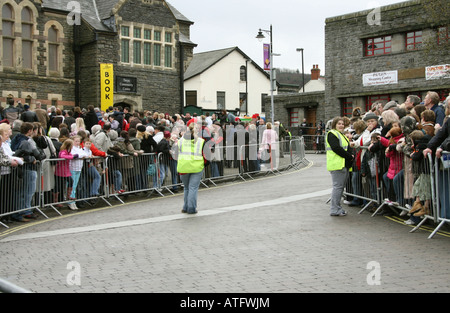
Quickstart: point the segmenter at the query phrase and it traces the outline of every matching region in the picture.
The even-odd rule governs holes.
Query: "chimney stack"
[[[313,65],[313,69],[311,69],[311,80],[318,80],[320,77],[320,70],[318,66],[319,65]]]

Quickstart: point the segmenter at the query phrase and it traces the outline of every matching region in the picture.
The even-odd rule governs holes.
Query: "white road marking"
[[[269,206],[273,206],[300,201],[306,199],[330,195],[332,189],[328,189],[305,194],[297,195],[259,202],[255,202],[220,208],[201,210],[196,215],[182,214],[182,213],[173,215],[154,217],[149,218],[102,224],[80,227],[70,228],[17,235],[10,236],[0,240],[0,243],[24,240],[28,240],[42,238],[80,233],[97,231],[134,226],[178,220],[197,217],[214,215],[234,211],[244,210]]]

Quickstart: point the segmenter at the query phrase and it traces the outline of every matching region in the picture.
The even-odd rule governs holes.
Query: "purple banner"
[[[269,70],[271,69],[270,58],[270,44],[264,44],[264,70]]]

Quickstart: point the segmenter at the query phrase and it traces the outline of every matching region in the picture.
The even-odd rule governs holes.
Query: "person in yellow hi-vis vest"
[[[350,143],[347,137],[343,134],[344,128],[344,119],[341,117],[337,117],[332,120],[331,128],[326,137],[327,170],[330,171],[332,179],[332,189],[330,213],[331,216],[343,216],[347,215],[346,211],[341,208],[341,199],[344,189],[354,157],[350,151]]]
[[[205,159],[203,155],[203,149],[205,140],[198,136],[198,131],[199,129],[197,123],[191,122],[188,126],[188,130],[178,142],[178,155],[177,170],[180,175],[181,180],[184,186],[184,203],[182,213],[195,214],[197,213],[197,205],[198,191],[202,177],[203,171],[205,164]]]

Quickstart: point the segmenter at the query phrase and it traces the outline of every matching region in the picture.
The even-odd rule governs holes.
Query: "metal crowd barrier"
[[[0,278],[0,293],[31,293],[31,291],[16,285],[6,280]]]
[[[109,205],[111,205],[107,200],[107,195],[105,187],[105,176],[106,172],[105,165],[105,159],[100,157],[91,157],[93,158],[82,159],[78,160],[82,163],[80,174],[76,186],[73,185],[72,176],[67,173],[63,173],[64,162],[71,162],[65,159],[47,159],[42,161],[42,169],[40,173],[40,180],[42,185],[42,189],[40,195],[40,203],[41,207],[49,207],[61,215],[60,208],[75,200],[70,199],[73,188],[76,198],[75,202],[79,204],[82,203],[88,205],[92,205],[92,201],[96,203],[100,198]]]
[[[0,217],[8,215],[12,215],[20,213],[27,213],[31,214],[33,210],[38,210],[42,215],[46,216],[40,209],[40,205],[39,201],[42,188],[42,181],[38,177],[42,167],[40,162],[17,167],[1,167],[0,186],[1,195],[0,200]],[[7,227],[4,223],[0,222],[0,225]]]
[[[127,155],[118,158],[109,156],[106,159],[106,171],[107,175],[106,180],[106,193],[107,197],[114,197],[121,202],[124,203],[119,197],[119,195],[125,195],[133,193],[147,192],[152,191],[162,195],[161,173],[161,169],[157,153],[148,153],[146,154],[141,154],[137,156]]]
[[[322,153],[326,153],[325,142],[325,135],[303,135],[302,137],[304,140],[305,147],[305,151],[308,153],[317,153],[315,154]]]
[[[409,232],[414,232],[422,226],[425,222],[430,221],[438,225],[428,238],[432,238],[445,223],[450,222],[450,152],[444,152],[442,158],[433,160],[430,154],[426,158],[419,154],[418,160],[414,160],[402,153],[395,154],[389,158],[384,155],[384,150],[381,154],[364,156],[361,162],[354,163],[348,179],[344,193],[351,206],[359,206],[363,208],[357,213],[360,214],[366,211],[371,211],[373,217],[385,210],[401,216],[409,215],[415,227]],[[367,154],[367,147],[360,147]],[[392,175],[387,176],[390,168]],[[393,167],[392,163],[398,165]]]
[[[78,160],[83,163],[76,186],[74,186],[72,178],[61,170],[63,164],[70,160],[62,159],[47,159],[35,164],[27,164],[16,168],[6,167],[1,167],[0,186],[1,190],[0,199],[0,218],[22,212],[35,210],[47,218],[42,209],[49,208],[55,211],[58,215],[62,215],[61,209],[74,201],[77,206],[93,206],[100,200],[111,206],[109,199],[113,198],[124,203],[120,196],[125,196],[131,194],[146,193],[148,197],[154,194],[164,196],[165,191],[173,194],[183,187],[177,171],[177,162],[170,154],[156,153],[147,154],[127,155],[120,157],[109,156],[105,158],[97,157]],[[212,152],[214,156],[206,167],[203,174],[202,185],[208,188],[208,183],[214,184],[217,179],[239,179],[252,178],[258,175],[276,174],[281,170],[286,170],[308,164],[305,155],[303,138],[299,138],[288,141],[281,141],[269,146],[269,153],[264,154],[259,145],[227,146],[217,145]],[[3,227],[10,228],[5,224],[0,222]]]
[[[444,151],[442,154],[441,158],[436,158],[434,165],[434,179],[436,190],[434,194],[436,198],[435,212],[435,216],[438,217],[439,224],[432,233],[429,238],[432,238],[441,227],[446,223],[450,223],[450,152]]]

